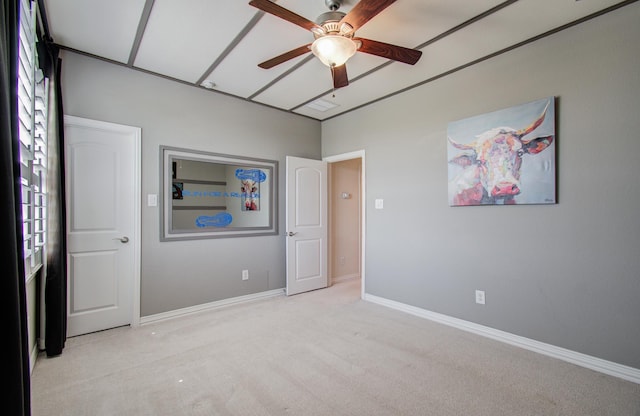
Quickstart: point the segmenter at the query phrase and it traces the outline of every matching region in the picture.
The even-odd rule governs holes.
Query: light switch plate
[[[376,199],[375,202],[375,209],[383,209],[383,204],[384,206],[383,199]]]
[[[149,207],[153,207],[157,206],[157,194],[149,194],[147,195],[148,199],[148,205]]]

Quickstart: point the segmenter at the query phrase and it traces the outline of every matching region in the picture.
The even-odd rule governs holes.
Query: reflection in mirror
[[[192,151],[161,146],[161,154],[163,165],[163,240],[225,237],[270,234],[277,234],[276,217],[276,190],[277,161],[272,161]]]

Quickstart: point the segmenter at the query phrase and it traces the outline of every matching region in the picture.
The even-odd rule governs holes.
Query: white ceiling
[[[256,64],[313,41],[312,33],[296,25],[250,6],[247,0],[43,0],[50,35],[58,46],[198,86],[209,80],[215,84],[212,90],[319,120],[324,120],[371,103],[398,92],[440,77],[513,47],[592,16],[633,1],[601,0],[398,0],[357,30],[357,36],[420,50],[424,53],[417,64],[413,66],[358,52],[346,63],[350,84],[333,92],[330,69],[309,53],[269,69],[261,69]],[[312,21],[328,10],[323,0],[279,0],[278,4]],[[318,99],[334,104],[333,108],[321,111],[306,105]],[[344,0],[340,11],[347,13],[358,0]]]

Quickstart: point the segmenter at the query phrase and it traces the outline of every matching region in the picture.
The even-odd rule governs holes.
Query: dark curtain
[[[3,271],[0,303],[2,310],[3,328],[2,332],[6,347],[3,357],[3,372],[7,377],[9,383],[4,383],[4,395],[1,406],[3,414],[18,415],[30,415],[30,373],[24,268],[19,151],[17,92],[17,75],[19,24],[18,1],[3,0],[0,10],[0,168],[0,238],[3,248],[0,252],[0,263]]]
[[[60,76],[62,62],[59,56],[59,50],[50,39],[46,38],[39,45],[40,66],[49,81],[48,154],[47,191],[48,195],[47,218],[47,266],[44,279],[45,289],[45,348],[47,356],[51,357],[61,354],[65,344],[67,324],[66,249],[65,237],[66,233],[64,181],[64,145],[63,140],[64,124]]]

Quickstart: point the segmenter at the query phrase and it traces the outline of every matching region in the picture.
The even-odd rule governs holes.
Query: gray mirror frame
[[[160,241],[190,240],[199,239],[277,235],[278,231],[278,161],[272,160],[192,150],[160,145],[160,153]],[[260,191],[269,193],[269,201],[266,206],[262,205],[261,209],[268,209],[269,225],[262,227],[238,227],[204,228],[200,230],[173,230],[171,221],[173,208],[172,185],[173,181],[172,174],[172,163],[173,159],[181,159],[205,162],[252,167],[268,170],[271,174],[268,189]]]

